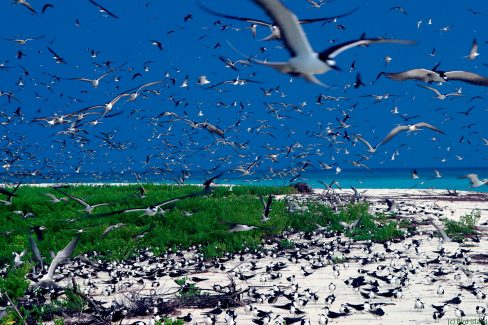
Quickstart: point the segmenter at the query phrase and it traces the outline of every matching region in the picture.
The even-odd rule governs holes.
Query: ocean
[[[477,173],[482,180],[488,176],[488,168],[477,167],[473,168],[436,168],[441,175],[440,179],[436,175],[433,168],[416,168],[419,178],[415,179],[411,177],[412,169],[394,168],[380,168],[367,170],[361,169],[344,169],[338,174],[335,169],[325,170],[316,170],[308,169],[295,178],[289,175],[282,177],[277,176],[271,177],[268,171],[258,171],[244,177],[237,173],[228,171],[221,177],[214,182],[218,184],[277,186],[285,186],[298,182],[304,182],[315,188],[325,188],[321,182],[329,184],[334,180],[343,188],[348,188],[352,186],[356,188],[387,189],[391,188],[404,189],[451,189],[484,192],[488,192],[488,185],[475,188],[471,188],[469,180],[461,176],[471,173]],[[115,173],[99,172],[97,173],[79,173],[52,175],[48,178],[30,176],[23,178],[23,183],[30,183],[34,184],[47,183],[137,183],[138,181],[135,175],[139,175],[139,181],[145,183],[176,184],[198,184],[219,173],[207,174],[200,172],[193,172],[184,179],[176,172],[164,174],[142,174],[131,172],[123,172]],[[11,178],[12,183],[17,182]]]

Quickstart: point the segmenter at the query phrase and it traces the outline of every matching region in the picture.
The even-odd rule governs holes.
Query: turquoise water
[[[310,170],[302,172],[300,177],[296,178],[293,182],[305,182],[316,189],[325,187],[319,182],[330,183],[334,180],[339,183],[341,187],[346,188],[353,186],[357,188],[391,188],[408,189],[412,188],[425,189],[443,189],[472,190],[483,192],[488,192],[488,185],[472,189],[469,180],[460,177],[469,173],[477,173],[481,179],[488,178],[488,168],[451,168],[437,169],[441,174],[442,178],[436,178],[433,168],[417,168],[419,179],[411,179],[411,169],[388,169],[384,168],[371,170],[345,169],[337,174],[334,168],[326,171]],[[102,173],[59,175],[48,180],[41,178],[31,178],[24,179],[24,183],[49,183],[53,182],[96,183],[133,183],[137,181],[133,172],[112,174]],[[215,182],[219,184],[230,184],[241,185],[245,184],[260,185],[285,186],[290,184],[290,180],[296,175],[281,177],[272,177],[265,171],[252,174],[244,177],[234,172],[228,171]],[[164,175],[144,174],[140,175],[142,182],[175,184],[178,173]],[[203,173],[193,173],[184,181],[188,184],[198,184],[218,173],[216,172],[209,176]]]

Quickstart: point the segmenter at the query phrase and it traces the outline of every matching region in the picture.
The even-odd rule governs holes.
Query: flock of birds
[[[353,92],[375,86],[381,77],[398,81],[417,81],[419,87],[433,93],[435,99],[461,101],[465,96],[462,88],[446,94],[433,85],[454,84],[484,90],[488,83],[488,78],[474,71],[445,71],[440,69],[440,62],[430,69],[421,67],[399,72],[380,71],[375,81],[365,82],[358,71],[354,82],[342,86],[326,86],[317,76],[333,71],[340,77],[348,75],[337,64],[336,59],[358,47],[372,47],[383,43],[394,49],[418,46],[413,40],[361,36],[356,39],[340,42],[332,39],[332,45],[320,52],[315,51],[304,31],[305,25],[320,24],[324,27],[335,25],[339,31],[348,29],[342,20],[352,19],[360,8],[330,17],[300,19],[279,0],[255,0],[269,20],[242,17],[221,12],[204,3],[197,2],[197,9],[204,18],[218,17],[214,24],[203,29],[241,32],[250,29],[254,38],[263,26],[271,30],[258,54],[244,54],[229,41],[228,46],[236,59],[220,53],[214,56],[225,66],[221,74],[234,73],[233,79],[212,82],[207,74],[198,76],[196,84],[178,68],[164,72],[164,76],[151,81],[137,82],[153,75],[156,60],[145,61],[141,69],[133,62],[116,63],[103,55],[103,49],[86,48],[96,72],[85,71],[87,75],[96,73],[95,77],[73,76],[72,67],[77,65],[60,52],[56,40],[48,41],[45,35],[22,37],[18,35],[2,38],[15,48],[16,63],[7,58],[0,65],[0,72],[15,80],[16,90],[1,89],[2,104],[1,123],[6,129],[3,136],[2,167],[7,179],[26,178],[33,180],[59,181],[68,175],[88,174],[88,178],[102,177],[102,172],[95,172],[102,164],[111,167],[112,177],[126,178],[137,171],[139,178],[161,177],[165,180],[183,182],[194,173],[203,172],[209,174],[223,169],[244,177],[261,172],[260,179],[298,179],[310,169],[325,170],[333,169],[339,174],[344,167],[370,170],[369,162],[376,166],[404,159],[400,155],[414,149],[413,140],[399,142],[402,133],[416,134],[423,130],[432,131],[432,144],[436,145],[433,160],[442,163],[465,160],[464,154],[477,155],[488,145],[488,140],[481,135],[482,125],[474,120],[485,98],[480,94],[466,100],[470,108],[453,114],[462,114],[464,123],[459,126],[459,141],[446,143],[443,137],[455,138],[452,124],[447,132],[443,125],[460,121],[442,107],[436,108],[434,114],[443,114],[442,122],[423,120],[416,109],[416,114],[400,113],[399,100],[409,96],[389,93],[354,96]],[[316,84],[303,89],[319,91],[315,103],[322,114],[324,110],[334,116],[327,122],[311,113],[306,99],[298,103],[285,100],[293,95],[286,88],[284,76],[274,75],[280,84],[269,89],[259,77],[267,68]],[[374,99],[374,103],[390,106],[393,117],[402,120],[381,138],[373,120],[361,121],[360,102],[352,103],[362,97]],[[256,100],[233,100],[225,93],[259,86],[263,94],[265,111],[257,114],[254,108]],[[54,14],[58,4],[46,4],[41,10],[26,1],[15,1],[16,5],[26,8],[34,18]],[[46,51],[53,59],[55,72],[39,70],[30,64],[30,58],[44,55]],[[120,20],[120,15],[95,1],[88,0],[107,20]],[[475,39],[464,60],[477,62],[481,44]],[[160,106],[161,97],[165,97],[164,108],[154,115],[142,108],[148,103]],[[162,39],[152,38],[148,43],[162,53],[168,50]],[[275,49],[288,51],[290,57],[284,61],[272,61]],[[186,26],[179,26],[165,34],[169,38],[175,34],[182,39]],[[407,10],[397,5],[388,11],[407,16]],[[35,111],[24,106],[34,100],[43,104]],[[197,19],[194,13],[185,16],[183,21],[187,26]],[[204,98],[196,101],[185,94],[202,93]],[[313,2],[311,9],[322,9],[325,2]],[[476,19],[484,14],[470,8],[469,13]],[[225,46],[221,40],[212,47],[220,52]],[[78,17],[74,24],[78,30],[85,26]],[[431,19],[423,25],[419,20],[417,29],[434,24]],[[385,56],[385,66],[392,64],[394,58]],[[348,71],[356,71],[357,56]],[[104,102],[93,103],[91,98],[106,98]],[[441,34],[449,32],[450,26],[440,29]],[[149,1],[143,6],[148,10],[154,5]],[[263,71],[248,71],[264,65]],[[366,134],[366,129],[373,129],[373,135]],[[199,42],[211,37],[206,33]],[[79,90],[79,95],[72,93],[71,89]],[[108,86],[115,86],[115,91],[108,90]],[[411,165],[410,159],[403,164]]]
[[[417,46],[415,40],[362,36],[348,41],[331,40],[332,45],[320,51],[314,50],[304,29],[305,24],[333,25],[340,31],[348,28],[341,22],[355,16],[358,9],[323,18],[300,19],[280,0],[253,0],[269,21],[222,13],[198,1],[199,13],[219,19],[203,30],[242,33],[249,29],[254,37],[263,26],[271,31],[256,54],[246,54],[229,41],[232,55],[222,55],[222,39],[208,46],[218,53],[204,59],[221,62],[222,74],[232,73],[234,77],[214,83],[208,74],[191,77],[179,68],[172,67],[156,78],[147,79],[157,67],[155,61],[115,63],[103,53],[104,49],[86,48],[92,65],[83,76],[74,76],[75,63],[59,49],[62,45],[41,35],[1,37],[15,50],[14,58],[0,58],[0,74],[6,73],[10,83],[0,89],[0,123],[3,127],[1,164],[5,178],[59,181],[68,173],[77,174],[87,171],[93,179],[98,165],[108,166],[117,175],[135,174],[138,181],[151,174],[183,183],[195,172],[202,169],[207,176],[229,170],[246,177],[267,166],[267,173],[260,178],[298,180],[310,168],[340,172],[345,164],[369,170],[368,161],[384,164],[396,160],[413,147],[411,139],[393,149],[386,145],[399,140],[401,134],[414,135],[425,129],[432,133],[432,143],[437,143],[435,160],[443,164],[454,156],[460,161],[465,159],[452,148],[466,145],[477,155],[482,155],[488,143],[482,134],[484,126],[473,119],[483,101],[488,79],[474,69],[442,71],[439,63],[429,69],[421,65],[399,72],[378,71],[376,80],[366,82],[357,70],[355,58],[348,71],[356,74],[354,82],[329,87],[316,76],[335,71],[340,78],[348,73],[337,65],[337,58],[359,47],[373,47],[378,44],[404,48]],[[58,290],[56,282],[71,273],[84,279],[85,294],[115,294],[120,284],[145,287],[156,275],[173,277],[212,269],[225,270],[237,257],[249,263],[233,270],[232,275],[245,282],[259,276],[263,282],[281,280],[283,270],[295,263],[304,278],[312,276],[315,270],[330,266],[337,280],[346,265],[332,265],[334,253],[348,257],[357,244],[318,229],[310,239],[307,234],[283,234],[297,242],[294,250],[284,251],[272,242],[267,252],[243,252],[241,256],[229,254],[218,262],[204,261],[195,250],[166,255],[159,259],[143,252],[137,260],[113,263],[91,262],[87,256],[80,256],[77,262],[64,264],[77,246],[79,235],[55,255],[47,271],[32,234],[29,241],[40,272],[33,272],[37,285]],[[323,325],[334,319],[362,313],[383,317],[392,303],[376,299],[401,299],[409,286],[409,278],[422,274],[432,283],[451,275],[473,279],[466,248],[449,253],[443,248],[434,251],[435,257],[428,257],[414,266],[408,252],[420,253],[421,241],[413,239],[392,249],[389,242],[382,249],[371,243],[359,244],[352,259],[360,262],[359,274],[343,281],[364,303],[344,302],[339,309],[333,309],[338,281],[329,285],[325,305],[315,323]],[[295,274],[289,274],[285,288],[275,285],[262,289],[250,285],[244,298],[251,303],[243,309],[256,324],[311,324],[313,320],[302,315],[308,303],[320,300],[318,294],[297,284]],[[435,103],[461,103],[472,107],[457,112],[463,119],[457,119],[442,106],[433,112],[442,116],[441,125],[459,122],[459,139],[451,144],[442,143],[442,136],[449,135],[445,127],[422,117],[423,113],[400,113],[398,100],[419,98],[431,91]],[[385,136],[376,136],[382,118],[359,121],[360,97],[372,99],[368,106],[383,104],[400,123],[389,125]],[[308,91],[317,91],[314,105],[335,116],[326,122],[309,111],[307,100],[289,101],[284,98],[294,96],[284,81],[306,79]],[[384,81],[391,83],[413,81],[418,82],[415,95],[383,93],[355,96],[357,92]],[[151,216],[160,213],[165,206],[188,197],[207,194],[214,177],[204,184],[203,192],[142,207],[113,211],[108,214],[138,212]],[[451,299],[442,299],[433,308],[432,318],[437,321],[453,306],[456,319],[463,319],[465,312],[460,308],[462,294],[457,294]],[[61,4],[46,4],[40,9],[25,0],[16,0],[13,4],[36,18],[54,14]],[[236,100],[224,94],[237,88],[244,93],[257,87],[264,100],[264,113],[253,114],[258,96]],[[227,324],[236,324],[236,313],[218,307],[204,314],[204,324],[214,324],[222,313]],[[115,303],[99,312],[113,321],[120,321],[131,312],[128,307]],[[69,199],[78,202],[89,215],[101,204],[92,205],[58,187],[64,197],[50,196],[53,203]],[[97,9],[105,20],[120,20],[122,15],[93,0],[86,2]],[[458,289],[483,302],[487,295],[475,284],[460,283]],[[478,40],[474,39],[463,61],[474,62],[480,57]],[[259,78],[269,68],[276,70],[277,85],[270,88]],[[461,85],[478,94],[467,99],[461,87],[446,94],[437,85]],[[154,38],[147,42],[158,55],[168,50],[165,41]],[[487,185],[488,181],[473,173],[466,173],[472,187]],[[43,58],[47,52],[56,68],[51,71],[31,58]],[[0,188],[4,205],[11,205],[16,192]],[[102,272],[109,278],[102,290],[90,277]],[[167,38],[174,34],[183,39],[185,27],[177,25],[166,33]],[[255,305],[266,303],[291,315],[258,309]],[[273,60],[276,50],[288,50],[289,57],[281,62]],[[285,260],[266,266],[257,264],[265,256]],[[144,105],[159,103],[165,97],[164,108],[154,113]],[[421,311],[427,307],[420,296],[413,301],[413,309]],[[486,323],[485,307],[477,306],[475,312],[480,321]],[[263,222],[269,220],[270,197],[263,205]],[[329,1],[307,0],[313,10],[319,9]],[[408,16],[407,9],[398,6],[388,9],[396,14]],[[254,226],[236,225],[229,232],[250,231]],[[203,93],[204,99],[195,101],[188,94],[194,90]],[[195,13],[182,18],[185,26],[196,20]],[[144,314],[158,315],[158,307],[150,305]],[[83,30],[85,22],[77,17],[73,26]],[[468,8],[473,20],[485,14]],[[416,29],[433,24],[430,20],[417,22]],[[17,253],[14,263],[21,265],[24,253]],[[189,313],[182,321],[193,324],[194,316]],[[437,32],[447,34],[453,26],[444,26]],[[436,292],[441,298],[445,290],[440,284]],[[385,66],[390,65],[394,57],[384,57]],[[149,12],[153,4],[147,1],[144,6]],[[39,236],[43,230],[39,227],[32,230]],[[204,35],[198,40],[203,42],[211,36]],[[124,225],[116,224],[107,233]],[[366,269],[371,263],[376,269]],[[438,55],[434,49],[429,56]],[[19,211],[24,219],[30,217]]]
[[[371,201],[373,212],[395,212],[398,218],[408,219],[417,224],[413,232],[405,232],[403,238],[383,243],[353,240],[318,225],[316,230],[307,233],[288,230],[280,235],[263,239],[262,249],[245,248],[238,253],[227,253],[223,257],[209,260],[204,258],[197,244],[187,249],[170,250],[159,256],[146,249],[123,261],[106,262],[99,259],[96,252],[78,255],[69,261],[80,238],[79,232],[62,250],[55,254],[49,266],[45,265],[35,239],[42,240],[43,229],[33,229],[29,238],[34,264],[33,270],[28,276],[32,283],[24,303],[43,303],[63,295],[65,286],[79,285],[80,294],[89,302],[91,318],[83,322],[98,323],[128,322],[139,325],[153,324],[169,316],[168,305],[175,295],[192,290],[221,295],[222,301],[217,301],[214,308],[184,311],[176,318],[187,324],[275,324],[325,325],[335,321],[370,321],[378,319],[396,319],[395,312],[415,312],[410,318],[426,322],[437,322],[444,318],[459,321],[474,319],[481,324],[486,324],[486,286],[488,274],[479,261],[486,256],[482,246],[460,246],[454,243],[436,226],[442,237],[436,237],[435,232],[428,228],[429,220],[445,215],[445,209],[436,204],[421,202],[397,202],[378,198]],[[306,207],[312,201],[337,207],[352,201],[365,201],[364,193],[345,194],[332,188],[327,192],[302,196],[289,196],[286,205]],[[269,218],[271,195],[267,201],[263,199],[263,218]],[[20,267],[24,262],[26,251],[15,255],[14,267]],[[343,226],[350,229],[360,226],[360,220]],[[106,229],[102,237],[121,226],[117,224]],[[249,231],[241,225],[228,231]],[[79,202],[77,198],[67,195],[65,199]],[[473,245],[481,239],[472,237]],[[237,303],[227,297],[238,297]],[[488,226],[486,219],[479,227]],[[185,278],[183,285],[176,279]],[[286,247],[283,242],[294,243]]]

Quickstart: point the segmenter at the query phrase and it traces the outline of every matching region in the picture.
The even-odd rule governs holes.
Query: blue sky
[[[72,172],[78,169],[86,172],[104,170],[125,171],[178,172],[184,169],[196,171],[216,167],[231,170],[258,160],[260,169],[273,168],[291,170],[309,162],[319,169],[318,161],[337,164],[343,168],[355,168],[350,161],[360,161],[371,168],[393,168],[487,166],[486,147],[480,138],[486,138],[487,88],[455,82],[433,87],[447,93],[462,89],[462,97],[441,101],[433,98],[430,91],[418,87],[415,81],[398,82],[384,78],[374,81],[380,71],[396,72],[414,68],[431,68],[440,62],[440,70],[466,70],[488,76],[488,37],[488,3],[483,1],[331,1],[315,9],[307,1],[289,0],[284,3],[300,18],[328,17],[358,8],[352,15],[323,26],[319,23],[303,26],[313,47],[320,51],[334,44],[358,38],[364,32],[366,36],[416,40],[416,45],[383,44],[347,51],[336,58],[341,71],[332,71],[317,77],[332,88],[326,89],[255,64],[238,66],[238,71],[226,68],[219,55],[233,60],[244,59],[229,44],[245,54],[272,61],[288,60],[288,53],[278,41],[261,41],[269,32],[266,27],[258,27],[257,38],[253,38],[247,23],[212,16],[198,8],[195,1],[98,1],[120,18],[116,19],[100,12],[88,1],[51,1],[54,6],[41,13],[44,3],[32,0],[31,4],[38,14],[32,14],[26,7],[6,2],[1,3],[2,21],[0,62],[5,68],[0,71],[0,91],[13,93],[15,98],[8,102],[7,96],[0,97],[0,111],[15,118],[2,127],[4,151],[0,157],[6,173],[39,171],[45,175],[55,171]],[[120,93],[146,83],[158,80],[162,83],[148,88],[159,93],[146,93],[133,102],[119,101],[112,112],[120,115],[101,119],[98,125],[83,125],[80,138],[62,134],[70,124],[48,127],[42,122],[32,122],[34,118],[58,116],[108,102]],[[342,138],[344,130],[338,128],[343,110],[351,116],[347,130],[351,138],[358,133],[372,143],[378,143],[395,125],[406,123],[399,115],[416,116],[410,122],[426,121],[442,129],[445,135],[426,130],[414,135],[399,135],[371,156],[364,145]],[[204,1],[209,8],[228,14],[271,21],[262,10],[251,1],[221,1]],[[188,124],[157,115],[165,111],[172,112],[196,122],[209,122],[225,130],[225,142],[201,128],[192,129]],[[115,70],[95,89],[88,83],[68,78],[95,78],[108,71],[103,64],[108,61]],[[243,86],[227,85],[206,89],[216,83],[237,78],[257,81]],[[478,39],[480,56],[474,60],[465,59],[474,38]],[[347,99],[316,105],[316,99],[320,94]],[[328,126],[342,135],[333,143],[323,134]],[[57,64],[48,51],[48,46],[64,59],[67,64]],[[359,71],[366,87],[351,88]],[[205,75],[212,82],[206,86],[196,85],[199,75]],[[372,95],[391,94],[389,98],[376,103]],[[100,140],[108,134],[113,137],[111,146]],[[11,40],[34,38],[22,46]],[[389,8],[402,5],[407,14]],[[278,115],[270,112],[266,105],[279,109]],[[189,79],[189,87],[180,87],[187,75]],[[287,147],[297,144],[293,152],[287,156]],[[162,51],[151,43],[155,40],[162,43]],[[475,107],[468,116],[457,113]],[[265,96],[263,90],[274,89],[271,96]],[[277,155],[277,163],[268,158],[270,154]],[[21,118],[12,114],[21,107]],[[391,57],[391,64],[385,65],[385,56]],[[236,149],[230,143],[247,145]],[[349,69],[354,60],[356,70]],[[391,113],[396,106],[400,114]],[[484,98],[470,101],[476,95]],[[391,160],[396,149],[400,153]],[[474,15],[467,8],[481,13]],[[17,59],[20,50],[25,56]]]

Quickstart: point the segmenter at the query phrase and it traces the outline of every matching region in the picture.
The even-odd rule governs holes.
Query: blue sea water
[[[361,169],[345,169],[338,173],[333,169],[325,171],[321,170],[307,170],[294,180],[289,176],[281,178],[277,176],[270,177],[269,172],[259,171],[247,176],[228,172],[214,182],[217,184],[251,185],[272,186],[285,186],[298,182],[304,182],[315,188],[324,188],[323,182],[329,184],[334,180],[343,188],[349,188],[353,186],[357,188],[386,189],[452,189],[482,192],[488,192],[488,185],[475,188],[471,188],[469,180],[461,176],[471,173],[479,174],[480,179],[484,179],[488,174],[488,168],[477,167],[475,168],[436,168],[443,177],[437,178],[433,168],[416,168],[419,178],[414,180],[411,176],[412,169],[386,168],[365,170]],[[36,184],[43,183],[138,183],[135,173],[128,172],[126,173],[80,173],[57,175],[49,179],[44,179],[37,177],[26,177],[23,182]],[[176,184],[182,181],[177,179],[179,174],[149,175],[140,176],[139,181],[145,183]],[[184,184],[201,184],[204,180],[214,176],[202,173],[192,173],[188,178],[184,179]]]

